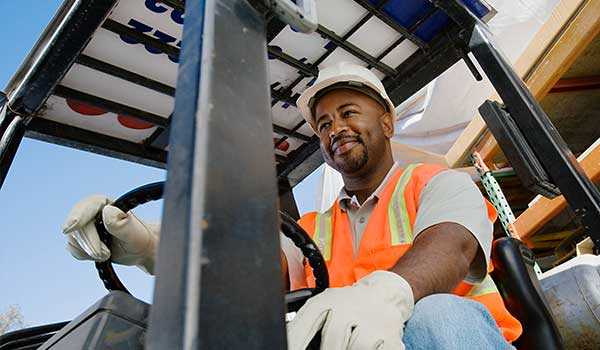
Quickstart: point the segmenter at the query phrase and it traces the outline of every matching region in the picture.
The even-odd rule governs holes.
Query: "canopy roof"
[[[60,144],[155,166],[165,166],[168,147],[168,131],[174,103],[179,49],[181,45],[184,11],[182,0],[137,0],[121,1],[115,7],[110,1],[66,0],[5,90],[13,112],[33,117],[28,124],[28,136]],[[313,82],[321,67],[340,61],[352,61],[370,68],[382,79],[393,101],[397,106],[465,55],[464,48],[456,47],[452,39],[461,28],[427,0],[330,0],[317,1],[320,27],[311,35],[299,33],[268,13],[267,39],[272,102],[273,136],[279,176],[288,177],[293,186],[321,163],[317,140],[295,107],[296,97]],[[480,18],[491,11],[478,0],[463,0],[464,4]],[[240,122],[249,117],[240,111]]]

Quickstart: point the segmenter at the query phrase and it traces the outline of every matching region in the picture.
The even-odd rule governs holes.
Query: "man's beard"
[[[338,171],[344,174],[351,174],[357,172],[363,168],[367,163],[369,159],[368,153],[365,144],[359,141],[360,152],[358,155],[347,157],[344,160],[336,161],[334,155],[334,162],[338,168]]]

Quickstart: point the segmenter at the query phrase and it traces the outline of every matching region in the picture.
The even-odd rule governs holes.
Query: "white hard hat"
[[[325,92],[338,88],[348,88],[359,91],[368,95],[382,103],[388,112],[393,112],[395,108],[384,87],[380,80],[371,71],[366,68],[350,62],[340,62],[334,65],[329,66],[321,70],[314,84],[303,92],[297,101],[297,106],[301,114],[311,127],[315,131],[314,122],[313,109],[317,99]]]

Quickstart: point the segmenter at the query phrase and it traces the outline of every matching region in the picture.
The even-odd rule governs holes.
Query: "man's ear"
[[[381,116],[380,121],[382,128],[387,139],[391,139],[393,137],[394,133],[394,125],[395,119],[392,113],[388,112]]]

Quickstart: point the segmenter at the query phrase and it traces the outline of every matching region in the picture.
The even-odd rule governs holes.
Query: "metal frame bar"
[[[89,41],[92,35],[116,4],[117,0],[90,0],[84,1],[70,0],[63,3],[33,48],[23,62],[15,75],[9,82],[6,88],[7,93],[2,102],[3,115],[1,119],[0,138],[2,143],[0,151],[0,189],[2,185],[25,132],[29,118],[39,110],[55,88],[65,75]],[[52,44],[52,50],[46,49]]]
[[[22,115],[30,115],[36,113],[65,75],[89,41],[96,30],[102,23],[116,4],[117,0],[89,0],[83,1],[67,0],[59,9],[33,49],[23,62],[18,72],[9,83],[6,89],[10,108],[14,113]],[[49,44],[53,49],[47,49]]]
[[[124,140],[78,128],[42,118],[32,118],[25,131],[25,135],[30,138],[53,143],[85,151],[90,151],[99,154],[159,168],[165,168],[167,156],[167,152],[163,150]]]
[[[180,53],[180,49],[137,31],[136,29],[122,24],[108,18],[102,26],[102,27],[116,34],[128,36],[133,38],[141,43],[170,56],[178,57]],[[315,76],[318,72],[316,69],[282,52],[270,47],[268,52],[281,61],[299,70],[308,76]],[[83,58],[81,63],[87,66],[94,65],[93,68],[108,74],[121,78],[128,79],[123,77],[128,74],[134,74],[113,66],[109,67],[97,62],[92,62]],[[273,123],[273,130],[279,134],[284,135],[284,140],[290,137],[306,142],[311,138],[297,132],[298,128],[291,130]],[[168,145],[164,142],[168,140],[168,127],[165,131],[159,130],[149,138],[148,144],[161,148],[164,148]],[[141,83],[139,84],[148,88],[165,90],[165,88],[157,85],[162,83],[144,81],[139,79],[139,75],[131,77]],[[295,106],[295,99],[284,96],[273,89],[271,93],[281,99]],[[288,159],[284,157],[276,157],[277,162],[284,162]],[[177,3],[169,3],[168,5],[175,7]],[[95,100],[91,96],[88,100]],[[111,101],[104,101],[105,104]]]
[[[25,127],[25,118],[14,114],[8,108],[6,97],[2,94],[0,97],[0,189],[7,175],[19,145],[24,135]]]
[[[166,188],[162,231],[156,270],[157,274],[154,300],[146,342],[146,349],[284,349],[286,345],[279,250],[276,204],[277,194],[274,158],[264,156],[273,151],[267,76],[267,60],[264,17],[243,0],[186,1],[186,18],[184,26],[184,47],[182,53],[170,141],[169,172]],[[239,124],[239,110],[253,118]],[[233,64],[244,58],[246,65]]]
[[[294,128],[289,130],[280,126],[273,124],[273,131],[286,137],[292,137],[298,139],[302,141],[307,142],[311,140],[311,137],[305,135],[297,132],[298,128]]]
[[[386,56],[393,50],[406,40],[406,37],[401,37],[395,41],[389,46],[381,53],[378,55],[376,59],[379,60],[383,59]],[[367,68],[371,68],[373,67],[369,65]]]
[[[288,55],[281,51],[270,45],[268,47],[268,53],[282,62],[292,67],[297,69],[306,76],[311,77],[309,76],[316,77],[318,74],[318,69],[312,65],[304,63],[300,61],[289,55]]]
[[[120,23],[109,18],[102,24],[102,28],[103,28],[112,32],[116,34],[125,36],[130,37],[163,53],[173,57],[179,57],[180,49],[174,46],[168,44],[156,38],[154,38],[139,31],[134,28]]]
[[[307,143],[295,150],[288,156],[290,160],[288,162],[278,165],[277,169],[278,177],[287,177],[292,187],[294,187],[323,163],[323,158],[319,148],[320,146],[318,137],[314,136],[311,142]]]
[[[339,47],[350,53],[354,56],[374,67],[383,73],[389,76],[396,76],[396,71],[392,68],[383,63],[380,63],[377,59],[346,40],[344,38],[337,35],[332,31],[320,25],[318,26],[317,32],[327,39],[335,43]]]
[[[421,50],[426,51],[428,50],[428,44],[426,43],[415,35],[414,36],[415,25],[411,26],[412,30],[404,27],[391,18],[381,10],[382,5],[378,6],[373,4],[367,0],[353,0],[358,4],[367,10],[382,21],[395,30],[403,36],[406,37],[421,49]],[[418,21],[417,20],[416,22],[420,24],[424,22]],[[430,17],[429,13],[426,17]]]
[[[298,123],[295,127],[291,129],[291,132],[297,132],[305,123],[305,121],[303,119],[302,121]],[[286,136],[284,136],[278,140],[275,144],[275,148],[276,148],[281,145],[281,144],[287,140],[288,136],[284,134]],[[305,141],[309,142],[310,140],[311,142],[311,138],[307,136]]]
[[[184,11],[185,5],[185,1],[183,0],[161,0],[161,2],[177,10]]]
[[[286,178],[279,178],[278,182],[279,200],[279,209],[287,214],[296,220],[300,220],[300,216],[292,188],[288,179]]]
[[[82,92],[59,84],[54,91],[54,95],[67,99],[73,100],[90,106],[95,107],[117,114],[125,115],[153,125],[165,128],[169,126],[169,119],[155,114],[108,100]]]
[[[154,91],[173,97],[175,94],[175,88],[154,80],[148,78],[144,76],[134,73],[113,65],[83,54],[77,58],[76,63],[101,72],[127,81]]]
[[[390,97],[396,105],[407,99],[442,73],[448,69],[462,58],[463,52],[455,44],[451,37],[461,34],[452,26],[443,33],[430,42],[428,53],[421,50],[414,53],[397,68],[398,74],[394,77],[387,77],[382,81]]]
[[[168,145],[169,132],[169,128],[158,127],[153,134],[148,137],[143,143],[144,145],[153,147],[161,149],[165,149]],[[170,115],[169,121],[171,117]]]

